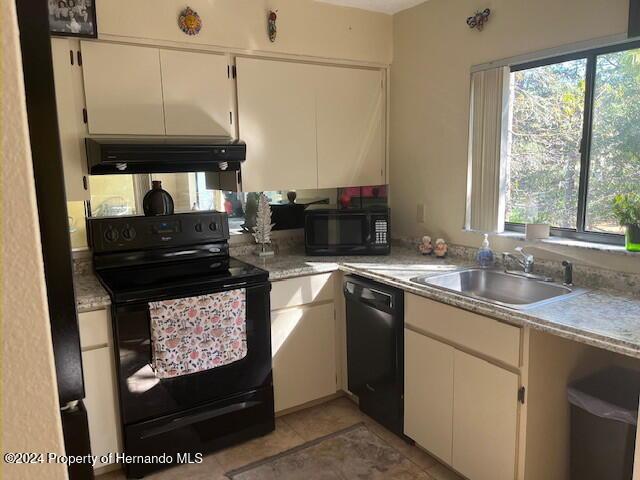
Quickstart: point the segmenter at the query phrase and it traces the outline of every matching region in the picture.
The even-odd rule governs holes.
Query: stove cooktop
[[[139,301],[151,301],[197,295],[225,289],[242,288],[268,281],[268,272],[264,270],[233,258],[209,258],[170,263],[119,267],[98,270],[96,274],[110,295],[114,303],[127,303]]]

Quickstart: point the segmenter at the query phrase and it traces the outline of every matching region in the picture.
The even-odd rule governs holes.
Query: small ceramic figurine
[[[434,252],[437,257],[442,258],[446,256],[448,249],[448,247],[446,243],[443,239],[439,238],[440,239],[437,239],[435,243]]]
[[[433,246],[430,236],[423,236],[421,240],[421,242],[418,246],[419,251],[424,255],[431,255],[434,249]]]

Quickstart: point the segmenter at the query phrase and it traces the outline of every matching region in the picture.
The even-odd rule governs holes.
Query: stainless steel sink
[[[580,288],[568,287],[560,284],[530,279],[496,270],[474,269],[468,269],[455,272],[432,276],[420,276],[410,279],[416,283],[439,288],[511,308],[520,310],[534,307],[554,301],[562,300],[585,292],[586,290]]]

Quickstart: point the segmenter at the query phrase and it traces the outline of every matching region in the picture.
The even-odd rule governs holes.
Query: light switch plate
[[[424,223],[424,204],[419,203],[417,206],[416,215],[416,219],[417,223]]]

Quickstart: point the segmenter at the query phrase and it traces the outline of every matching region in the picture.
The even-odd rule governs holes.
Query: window
[[[512,67],[510,79],[511,120],[508,131],[508,150],[505,187],[505,220],[507,229],[522,230],[524,223],[551,223],[555,234],[612,243],[622,243],[621,229],[611,214],[612,199],[617,193],[640,192],[640,43],[608,48]]]

